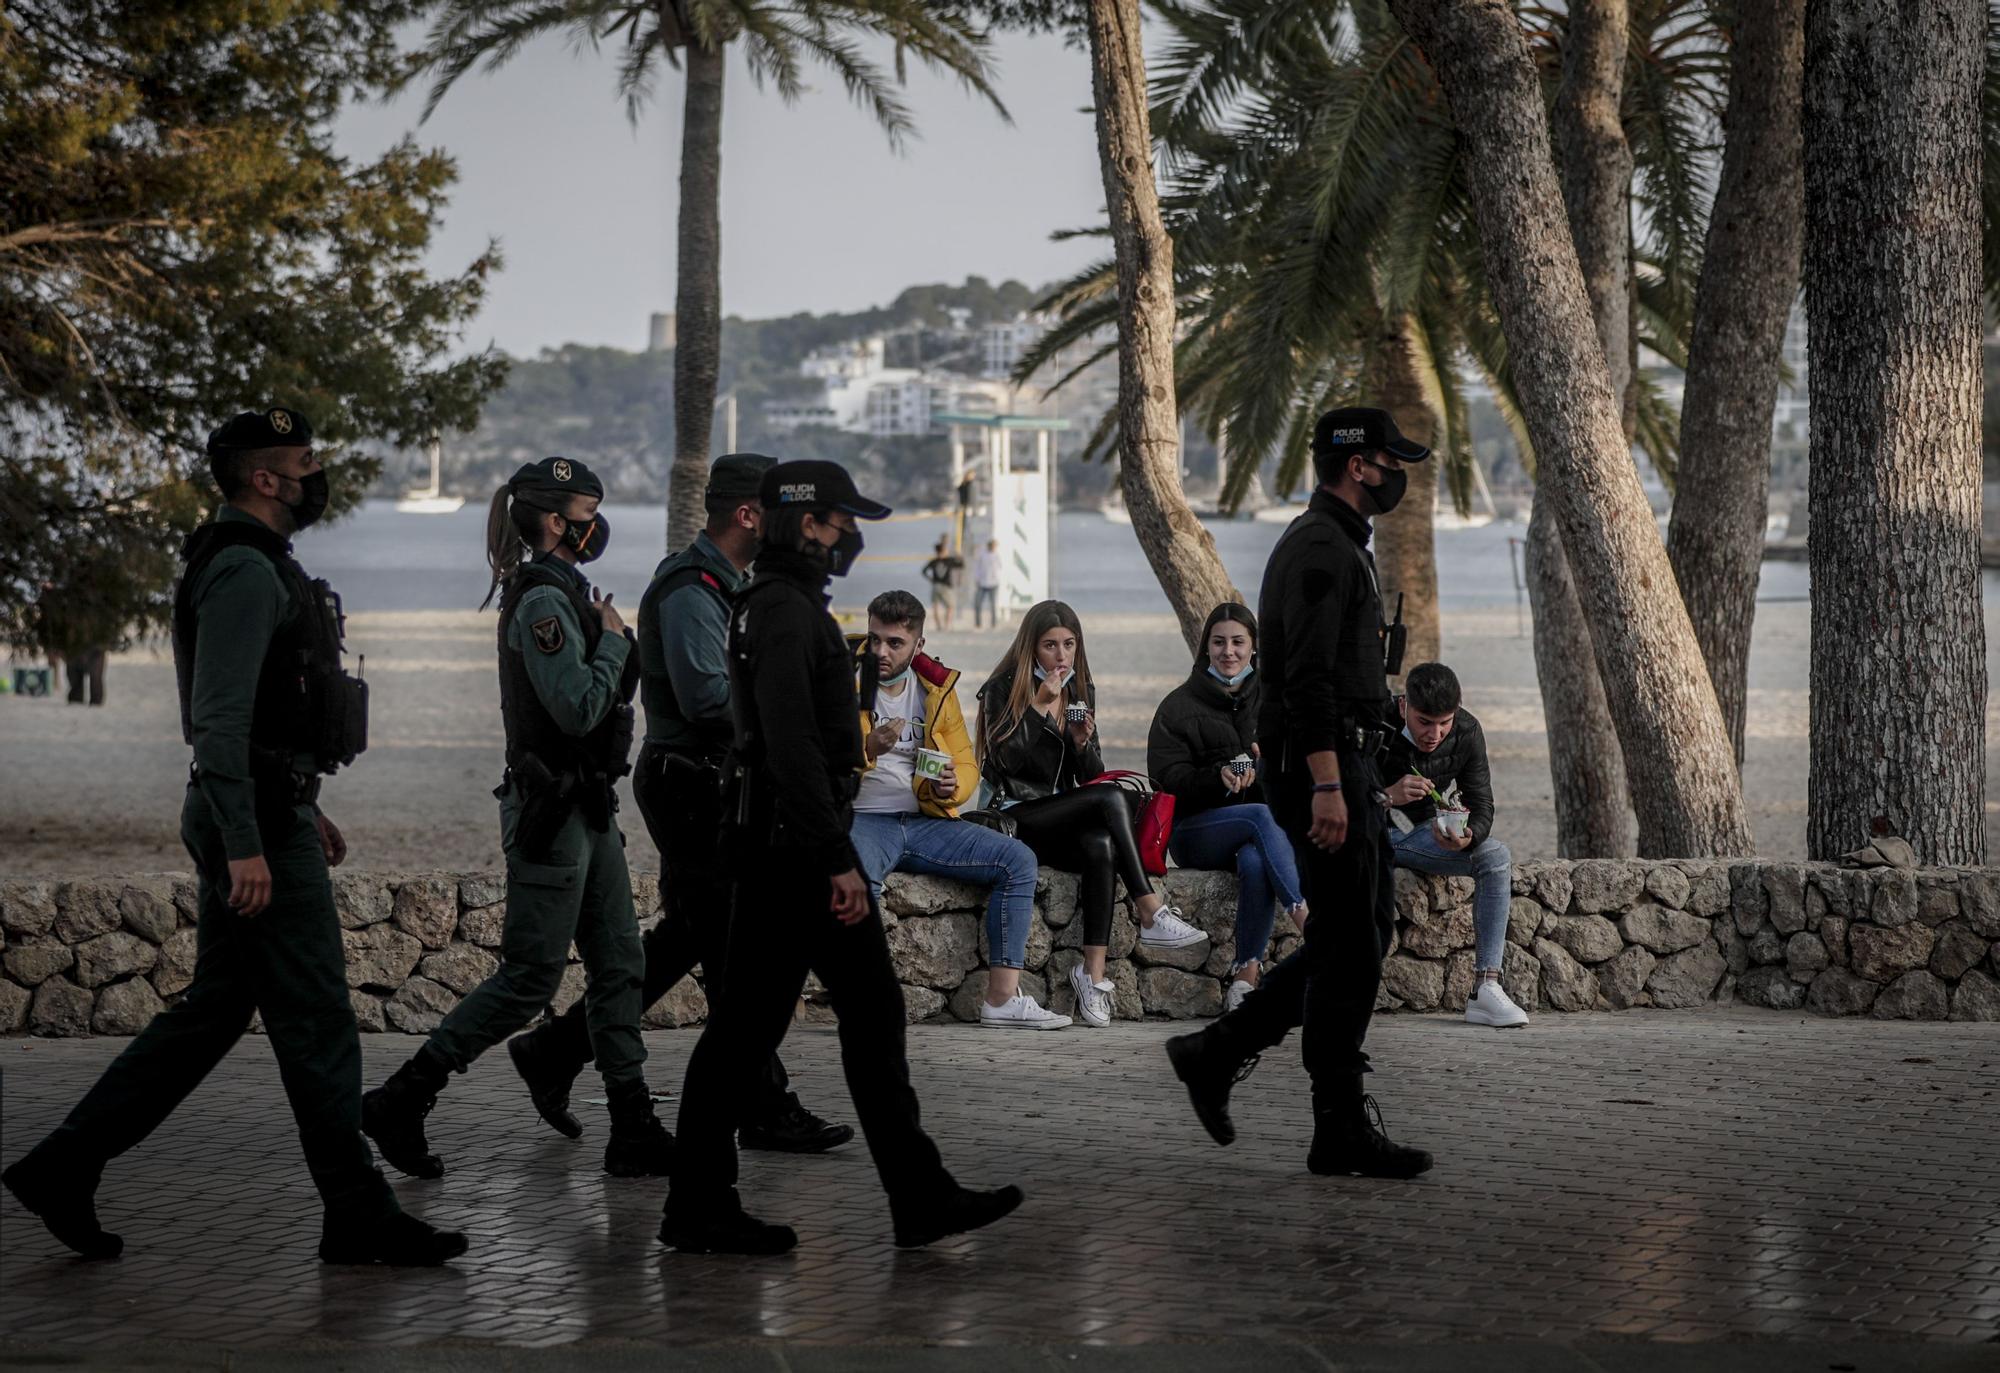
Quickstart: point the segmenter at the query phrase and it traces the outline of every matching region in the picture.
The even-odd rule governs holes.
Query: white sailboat
[[[430,480],[427,488],[410,491],[395,504],[398,513],[428,514],[450,514],[462,509],[464,498],[442,495],[440,485],[441,441],[434,437],[427,445],[430,467]]]

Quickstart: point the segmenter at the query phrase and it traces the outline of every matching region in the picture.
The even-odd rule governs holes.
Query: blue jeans
[[[974,612],[975,628],[980,627],[983,614],[991,619],[997,627],[997,595],[999,588],[995,586],[978,586],[976,590]]]
[[[1275,901],[1281,900],[1289,910],[1303,900],[1295,856],[1290,843],[1266,804],[1252,803],[1222,807],[1175,821],[1169,845],[1170,853],[1182,868],[1234,869],[1238,878],[1234,971],[1263,958],[1275,920]]]
[[[1036,857],[1025,844],[973,823],[918,814],[855,813],[850,835],[866,878],[879,902],[883,880],[893,871],[924,873],[993,887],[986,910],[990,966],[1021,969],[1024,965],[1026,943],[1035,914],[1033,902],[1038,872]]]
[[[1471,876],[1475,882],[1474,911],[1476,960],[1479,971],[1497,971],[1501,968],[1511,905],[1511,855],[1504,843],[1490,837],[1467,849],[1455,851],[1440,846],[1429,821],[1404,834],[1391,827],[1390,838],[1396,866],[1447,876]]]

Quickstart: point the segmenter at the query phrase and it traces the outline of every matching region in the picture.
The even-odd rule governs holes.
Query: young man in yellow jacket
[[[851,838],[865,876],[877,894],[890,871],[925,873],[992,887],[987,914],[989,975],[979,1023],[988,1028],[1052,1030],[1069,1026],[1071,1018],[1051,1013],[1019,989],[1031,921],[1038,862],[1024,843],[957,817],[977,790],[979,776],[969,736],[955,692],[959,674],[923,654],[925,610],[911,593],[893,590],[876,597],[869,607],[869,650],[877,660],[878,686],[874,709],[861,717],[867,763],[855,801]]]

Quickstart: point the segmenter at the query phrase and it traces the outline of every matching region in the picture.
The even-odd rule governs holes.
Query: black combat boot
[[[527,1087],[533,1104],[541,1118],[558,1132],[570,1139],[580,1138],[584,1126],[570,1110],[570,1089],[575,1079],[589,1060],[573,1060],[553,1052],[553,1041],[543,1029],[514,1037],[507,1043],[510,1058]]]
[[[946,1237],[979,1229],[1000,1219],[1017,1209],[1024,1202],[1024,1193],[1017,1185],[986,1191],[955,1186],[941,1198],[927,1198],[919,1204],[900,1205],[892,1198],[891,1208],[896,1247],[917,1248]]]
[[[430,1180],[444,1176],[443,1161],[431,1152],[425,1136],[424,1119],[434,1106],[450,1070],[425,1047],[409,1060],[383,1086],[365,1093],[362,1100],[362,1128],[390,1165],[406,1175]]]
[[[1310,1172],[1321,1175],[1353,1175],[1397,1179],[1412,1179],[1430,1170],[1434,1160],[1428,1151],[1393,1143],[1385,1134],[1381,1114],[1373,1098],[1362,1094],[1358,1076],[1330,1090],[1316,1086],[1314,1090],[1315,1131],[1307,1162]]]
[[[673,1136],[658,1119],[645,1081],[641,1080],[611,1087],[607,1093],[613,1131],[604,1152],[603,1171],[615,1177],[665,1177],[670,1175],[674,1148]]]
[[[53,1237],[85,1259],[109,1259],[118,1257],[124,1245],[121,1236],[101,1228],[94,1207],[94,1193],[103,1169],[100,1164],[59,1161],[45,1142],[0,1174],[0,1180],[26,1209],[40,1218]]]
[[[659,1235],[660,1243],[679,1252],[705,1254],[713,1253],[771,1256],[787,1253],[797,1245],[797,1235],[791,1227],[761,1222],[743,1211],[736,1189],[730,1188],[720,1204],[676,1205],[675,1194],[670,1191]]]
[[[1226,1032],[1219,1023],[1193,1033],[1168,1039],[1165,1049],[1177,1077],[1184,1083],[1199,1121],[1218,1145],[1232,1144],[1237,1135],[1227,1107],[1233,1086],[1248,1076],[1260,1060],[1257,1054],[1242,1055],[1233,1048]]]
[[[438,1230],[418,1218],[399,1211],[361,1223],[339,1218],[334,1211],[326,1212],[318,1255],[327,1264],[409,1267],[439,1266],[465,1253],[468,1246],[464,1234]]]
[[[814,1154],[827,1152],[851,1141],[855,1134],[853,1126],[826,1121],[803,1107],[795,1093],[787,1092],[784,1099],[784,1105],[767,1119],[741,1128],[738,1134],[741,1148],[799,1154]]]

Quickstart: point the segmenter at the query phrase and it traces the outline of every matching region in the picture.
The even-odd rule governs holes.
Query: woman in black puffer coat
[[[1202,635],[1202,650],[1189,679],[1162,700],[1149,732],[1148,771],[1157,786],[1175,796],[1177,805],[1169,852],[1182,867],[1235,870],[1239,886],[1233,975],[1225,1006],[1231,1010],[1256,986],[1280,901],[1301,925],[1307,912],[1292,848],[1262,797],[1255,736],[1260,690],[1255,674],[1256,620],[1247,606],[1227,602],[1210,613]]]

